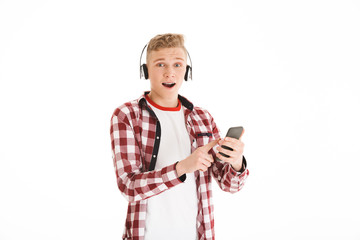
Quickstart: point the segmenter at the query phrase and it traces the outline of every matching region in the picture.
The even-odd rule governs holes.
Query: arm
[[[130,202],[141,200],[154,196],[178,184],[182,183],[183,179],[181,181],[176,172],[176,163],[158,170],[156,170],[149,172],[142,172],[143,167],[141,159],[141,148],[135,139],[134,132],[126,115],[119,111],[115,111],[111,119],[111,130],[110,130],[112,150],[112,155],[119,189],[126,199]]]
[[[219,186],[222,190],[227,192],[234,193],[240,191],[245,183],[246,179],[249,174],[249,170],[246,167],[246,162],[244,157],[243,161],[243,165],[244,171],[242,172],[238,172],[228,163],[220,161],[215,160],[215,161],[211,168],[212,174],[215,179],[216,179]]]

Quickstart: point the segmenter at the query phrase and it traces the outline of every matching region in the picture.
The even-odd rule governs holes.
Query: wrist
[[[243,163],[241,160],[240,162],[232,164],[231,165],[234,170],[238,172],[242,169]]]
[[[182,161],[181,161],[177,163],[175,168],[176,168],[177,175],[180,177],[181,176],[186,173],[184,169],[183,170]]]
[[[238,172],[241,170],[242,166],[241,165],[239,166],[235,165],[231,165],[234,170]]]

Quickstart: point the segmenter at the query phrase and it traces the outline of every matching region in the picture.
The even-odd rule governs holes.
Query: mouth
[[[162,83],[162,85],[168,88],[171,88],[175,86],[177,84],[175,83]]]

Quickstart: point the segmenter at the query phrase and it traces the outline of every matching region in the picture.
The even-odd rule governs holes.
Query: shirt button
[[[159,136],[157,136],[156,139],[159,139]]]
[[[153,155],[154,159],[156,156],[157,155]]]

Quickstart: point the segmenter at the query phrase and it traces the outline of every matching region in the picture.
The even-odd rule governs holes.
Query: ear
[[[141,66],[141,70],[145,79],[148,79],[149,75],[148,74],[148,69],[146,64],[144,64]]]
[[[188,64],[186,67],[185,77],[184,75],[184,80],[187,81],[189,77],[189,75],[191,79],[191,72],[192,70],[190,66]]]

